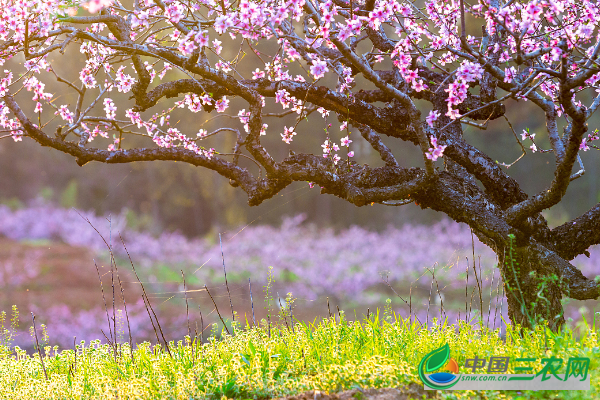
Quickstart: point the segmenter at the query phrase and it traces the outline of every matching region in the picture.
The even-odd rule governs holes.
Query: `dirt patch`
[[[279,399],[277,400],[394,400],[421,399],[425,398],[429,399],[433,399],[437,398],[436,391],[425,391],[422,385],[413,383],[408,386],[401,388],[362,389],[356,389],[348,390],[336,393],[325,393],[317,390],[309,391],[300,394]]]
[[[92,252],[85,248],[71,246],[63,243],[46,241],[17,242],[6,238],[0,238],[0,310],[9,311],[12,305],[17,305],[22,314],[28,314],[32,309],[43,310],[54,305],[63,304],[70,308],[87,310],[102,304],[102,296]],[[135,302],[142,295],[139,285],[133,284],[135,277],[126,268],[121,268],[119,271],[127,301]],[[112,299],[110,266],[99,263],[98,265],[107,297]]]

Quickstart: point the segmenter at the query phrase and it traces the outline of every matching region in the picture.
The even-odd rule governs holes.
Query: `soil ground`
[[[277,400],[395,400],[418,399],[423,399],[424,395],[426,399],[432,399],[436,398],[436,391],[425,391],[422,385],[412,383],[408,387],[398,388],[364,389],[354,389],[330,394],[317,391],[308,391],[300,394],[279,399]]]
[[[93,259],[93,255],[89,250],[60,243],[43,241],[37,242],[18,242],[5,238],[0,237],[0,263],[11,263],[11,267],[18,273],[24,267],[25,263],[36,264],[39,274],[25,280],[19,285],[5,285],[0,293],[0,309],[8,312],[13,305],[17,305],[22,314],[33,308],[43,310],[53,305],[62,304],[74,309],[88,309],[98,306],[102,301],[100,285]],[[141,295],[140,286],[131,283],[134,279],[133,274],[121,269],[120,274],[126,295],[126,300],[132,301]],[[98,265],[102,278],[105,291],[112,290],[110,284],[110,268],[103,265]]]

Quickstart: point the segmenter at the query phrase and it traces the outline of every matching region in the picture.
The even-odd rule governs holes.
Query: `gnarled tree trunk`
[[[547,321],[550,328],[556,331],[564,322],[564,315],[561,301],[562,295],[559,277],[552,266],[544,263],[540,258],[535,246],[527,246],[519,247],[510,240],[509,247],[497,252],[500,269],[503,279],[507,301],[509,318],[515,324],[519,324],[524,327],[531,328],[543,320]]]

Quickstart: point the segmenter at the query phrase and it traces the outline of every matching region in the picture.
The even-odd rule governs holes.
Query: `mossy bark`
[[[564,313],[561,301],[562,295],[559,278],[555,272],[554,266],[544,263],[537,254],[537,250],[529,246],[521,247],[508,246],[499,255],[500,267],[504,281],[505,291],[507,300],[509,317],[512,323],[528,328],[532,328],[543,321],[548,321],[548,325],[553,331],[557,331],[564,322]]]

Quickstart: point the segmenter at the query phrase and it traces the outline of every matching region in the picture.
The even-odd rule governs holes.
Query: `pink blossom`
[[[230,72],[231,70],[231,64],[228,62],[218,61],[215,65],[215,69],[220,70],[221,70],[226,73]]]
[[[106,113],[106,118],[109,119],[114,120],[116,116],[116,112],[117,108],[114,103],[112,99],[108,98],[105,98],[103,102],[104,106],[104,109]]]
[[[92,14],[97,12],[106,7],[107,7],[111,6],[114,1],[115,0],[91,0],[81,5],[83,6],[82,7]]]
[[[265,77],[265,72],[260,70],[261,69],[255,68],[257,69],[252,72],[252,79],[260,79]]]
[[[330,153],[332,148],[331,144],[332,144],[330,140],[328,139],[326,139],[324,143],[320,146],[323,148],[324,157],[326,158],[329,153]]]
[[[69,112],[68,105],[61,105],[58,110],[54,115],[59,114],[62,119],[70,123],[74,123],[74,113],[70,111]]]
[[[431,110],[426,118],[426,121],[430,127],[434,127],[434,124],[432,123],[438,119],[441,114],[439,111],[435,110]]]
[[[315,59],[310,67],[310,71],[312,75],[313,75],[315,79],[319,79],[323,77],[329,70],[326,62],[319,59]]]
[[[216,54],[220,54],[222,50],[222,46],[221,44],[222,42],[216,39],[212,41],[213,49],[214,50]]]
[[[165,13],[165,17],[169,19],[172,23],[176,24],[184,18],[184,13],[185,9],[183,5],[177,1],[173,1],[166,8]]]
[[[208,105],[212,103],[212,99],[209,94],[203,94],[200,98],[202,102],[203,105]]]
[[[415,70],[406,70],[405,74],[404,72],[403,75],[403,76],[407,83],[411,83],[412,82],[417,78],[418,78],[418,72],[415,68]]]
[[[424,84],[422,79],[418,79],[420,80],[414,80],[412,83],[412,87],[416,92],[420,92],[428,88],[429,87],[425,84]]]
[[[294,127],[284,127],[284,133],[281,133],[282,140],[286,143],[289,144],[292,142],[294,134],[295,136],[296,134],[295,130],[294,132]]]
[[[505,68],[505,75],[504,82],[511,83],[516,76],[517,75],[517,71],[514,66],[512,66],[508,68]]]
[[[229,100],[225,97],[227,96],[223,96],[223,98],[219,100],[215,103],[216,110],[220,113],[225,111],[228,107],[229,103]]]
[[[317,110],[321,115],[324,119],[325,118],[329,115],[329,110],[326,109],[322,107],[319,107]]]
[[[453,109],[449,108],[447,113],[445,115],[449,117],[453,120],[458,118],[461,116],[458,109]]]
[[[434,135],[430,136],[430,140],[433,147],[429,148],[429,152],[425,154],[427,158],[433,161],[436,161],[439,157],[443,156],[444,149],[448,146],[444,145],[438,145],[437,143],[437,139]]]
[[[521,133],[522,140],[529,139],[533,140],[535,138],[536,134],[534,133],[530,133],[528,128],[526,129],[524,129],[522,135]]]
[[[16,142],[22,141],[23,131],[21,130],[17,130],[15,131],[11,131],[11,133],[10,133],[15,143]]]

